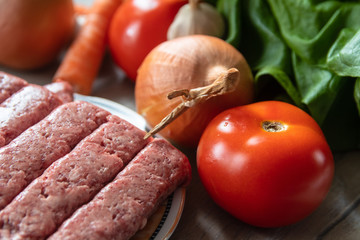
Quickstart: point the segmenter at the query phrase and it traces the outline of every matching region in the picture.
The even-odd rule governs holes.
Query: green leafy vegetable
[[[254,0],[252,1],[245,1],[242,8],[244,9],[243,17],[243,36],[240,40],[241,44],[240,50],[247,56],[247,59],[254,70],[259,70],[265,67],[275,67],[283,70],[289,74],[291,71],[291,64],[290,59],[291,54],[290,50],[283,40],[278,27],[277,23],[273,17],[273,16],[266,1],[258,0]]]
[[[345,76],[360,77],[360,29],[355,35],[353,30],[349,29],[345,29],[341,32],[339,37],[330,50],[327,59],[327,63],[330,69],[340,76]]]
[[[277,83],[285,90],[289,97],[290,96],[291,96],[291,100],[298,106],[304,108],[305,108],[301,101],[301,97],[299,93],[293,84],[291,80],[285,72],[279,68],[268,66],[270,67],[265,67],[258,71],[255,77],[255,81],[258,90],[260,89],[261,91],[261,81],[265,81],[269,79],[267,76],[271,76],[276,79]],[[272,98],[280,98],[279,96],[275,96]],[[283,95],[282,98],[284,98]],[[287,99],[282,99],[285,100]]]
[[[295,75],[295,79],[297,83],[298,89],[302,97],[302,102],[307,105],[309,110],[311,114],[318,122],[321,125],[326,117],[334,101],[337,96],[340,89],[340,85],[343,83],[342,78],[334,74],[328,70],[324,68],[314,65],[309,64],[301,59],[298,55],[293,54],[293,60]]]
[[[225,40],[231,44],[236,47],[239,47],[240,41],[240,32],[241,18],[240,20],[241,14],[240,7],[241,0],[219,0],[217,5],[218,7],[218,11],[222,14],[226,16],[227,16],[228,22],[227,27],[228,25],[227,32],[227,39]]]
[[[228,35],[224,38],[239,49],[248,61],[254,72],[258,100],[269,99],[280,99],[289,101],[309,112],[323,129],[333,150],[360,149],[360,143],[360,24],[360,1],[293,0],[228,0],[219,0],[216,7],[224,15],[229,27]]]
[[[354,92],[354,96],[356,103],[359,114],[360,116],[360,78],[357,78],[356,80]]]
[[[273,13],[277,21],[283,37],[284,39],[292,50],[303,59],[309,62],[320,62],[325,60],[327,50],[331,45],[331,39],[335,39],[338,31],[340,30],[342,25],[341,18],[341,10],[339,10],[339,2],[324,2],[317,5],[310,4],[313,1],[307,0],[298,1],[292,0],[287,1],[282,0],[270,0],[269,3]]]

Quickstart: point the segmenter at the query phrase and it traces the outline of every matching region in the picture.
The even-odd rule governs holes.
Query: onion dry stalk
[[[188,109],[192,107],[213,97],[217,96],[234,91],[236,86],[240,79],[240,74],[238,70],[233,67],[226,72],[222,74],[211,84],[207,86],[192,89],[188,89],[176,90],[168,94],[168,99],[172,99],[176,97],[183,97],[183,101],[169,114],[158,124],[147,133],[144,137],[144,140],[154,135],[174,120]]]

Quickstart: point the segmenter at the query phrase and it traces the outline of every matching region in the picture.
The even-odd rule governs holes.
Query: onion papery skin
[[[157,124],[179,104],[183,101],[180,97],[169,100],[167,96],[171,91],[182,89],[191,89],[206,86],[212,83],[221,74],[231,68],[235,68],[239,70],[240,74],[240,79],[239,83],[234,91],[223,95],[214,97],[189,109],[158,133],[162,136],[176,144],[188,147],[196,147],[203,131],[211,119],[226,109],[249,103],[253,101],[253,76],[249,66],[242,54],[231,45],[219,38],[203,35],[192,35],[177,38],[165,42],[159,45],[150,52],[144,60],[138,71],[135,88],[135,100],[138,113],[144,117],[151,128]]]

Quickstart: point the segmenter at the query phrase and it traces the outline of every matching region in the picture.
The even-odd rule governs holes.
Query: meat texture
[[[53,162],[71,151],[75,146],[78,143],[102,124],[107,121],[107,117],[110,113],[96,106],[86,102],[71,102],[60,106],[44,119],[28,129],[8,145],[0,149],[0,209],[4,208],[10,201],[34,179],[42,174],[45,169]]]
[[[7,73],[3,72],[0,71],[0,103],[1,103],[11,96],[11,95],[19,90],[29,84],[24,80],[22,79]]]
[[[116,175],[146,144],[150,140],[143,140],[145,133],[124,120],[111,116],[108,122],[104,124],[78,144],[72,152],[57,161],[48,168],[40,177],[36,179],[5,208],[0,213],[0,238],[29,239],[43,239],[55,231],[60,224],[74,212],[77,208],[91,200],[97,192],[113,179]]]
[[[65,103],[73,101],[73,89],[71,85],[67,82],[63,81],[57,81],[59,82],[54,82],[46,85],[43,87],[45,87],[49,90],[57,95],[63,103]]]
[[[43,87],[35,85],[28,85],[0,104],[0,147],[7,144],[29,127],[40,121],[50,113],[55,108],[62,104],[62,102],[55,94]]]
[[[189,183],[191,176],[191,168],[188,159],[178,150],[164,140],[156,139],[140,152],[114,180],[99,192],[93,200],[76,211],[49,239],[53,240],[58,239],[66,240],[97,239],[128,239],[132,236],[140,229],[144,227],[148,218],[156,209],[159,204],[180,185],[185,185]]]

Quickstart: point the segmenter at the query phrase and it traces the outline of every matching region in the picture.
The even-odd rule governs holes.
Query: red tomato
[[[174,18],[181,6],[182,6],[188,2],[187,0],[127,0],[121,4],[114,16],[109,29],[109,45],[112,56],[117,64],[132,80],[136,79],[138,69],[146,55],[157,45],[167,40],[167,31]]]
[[[304,218],[314,211],[324,199],[331,185],[334,169],[333,156],[325,138],[317,123],[305,112],[294,106],[286,103],[274,101],[266,101],[238,107],[224,111],[212,120],[205,130],[199,143],[197,157],[197,166],[200,177],[206,189],[217,204],[239,219],[250,224],[263,227],[276,227],[292,224]]]

